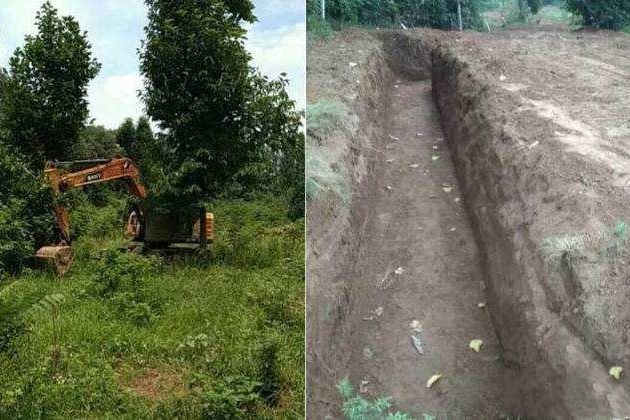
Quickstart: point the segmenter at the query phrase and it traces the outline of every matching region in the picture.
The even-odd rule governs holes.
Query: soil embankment
[[[431,30],[372,35],[355,32],[344,33],[343,47],[312,46],[309,61],[309,103],[323,93],[331,100],[339,96],[320,83],[348,73],[349,65],[357,84],[344,85],[349,112],[360,128],[340,138],[354,152],[329,163],[349,168],[352,193],[346,212],[333,210],[331,220],[344,220],[344,228],[333,230],[338,240],[326,250],[317,239],[331,234],[318,197],[308,204],[309,236],[315,238],[308,249],[308,414],[315,419],[337,411],[334,383],[346,375],[368,395],[392,395],[397,408],[418,415],[424,413],[486,418],[504,415],[579,417],[620,417],[630,414],[628,380],[615,381],[606,374],[611,365],[630,365],[628,349],[630,311],[624,305],[630,295],[627,234],[630,168],[630,129],[621,108],[628,109],[628,85],[623,83],[630,70],[629,41],[621,35],[512,31],[495,35],[446,34]],[[484,339],[484,349],[477,355],[466,347],[471,338]],[[439,371],[445,378],[430,390],[424,387],[427,377]],[[421,337],[424,349],[422,356],[412,347],[411,334]],[[337,51],[336,62],[325,62],[331,50]],[[479,302],[487,302],[486,309],[476,307]]]

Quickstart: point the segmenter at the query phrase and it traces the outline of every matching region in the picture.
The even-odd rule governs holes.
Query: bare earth
[[[418,417],[425,413],[445,418],[496,418],[504,416],[606,418],[630,416],[630,382],[609,378],[608,367],[619,364],[630,371],[630,246],[614,226],[630,221],[630,36],[605,32],[576,32],[540,29],[485,34],[426,31],[375,33],[351,30],[308,46],[308,102],[337,101],[349,112],[329,136],[307,146],[326,155],[331,169],[346,168],[352,195],[348,203],[325,191],[308,203],[307,296],[307,414],[309,418],[338,417],[341,404],[334,387],[346,375],[365,397],[392,396],[395,408]],[[480,354],[467,348],[471,339],[484,340]],[[435,372],[444,375],[431,389],[425,383]],[[413,347],[412,333],[422,340],[423,355]]]

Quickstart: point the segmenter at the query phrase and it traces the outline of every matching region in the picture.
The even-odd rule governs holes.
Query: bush
[[[161,289],[152,287],[152,280],[162,272],[163,264],[156,258],[148,258],[132,253],[124,253],[116,249],[110,249],[99,263],[93,277],[92,292],[98,296],[107,298],[118,314],[135,324],[140,325],[147,325],[159,311],[168,297],[160,294]]]
[[[392,0],[388,1],[376,0],[326,0],[326,15],[328,20],[342,23],[359,24],[374,26],[396,26],[401,22],[408,26],[424,26],[445,29],[455,28],[457,24],[457,2],[453,0]],[[482,0],[464,0],[462,6],[463,25],[468,28],[479,28],[482,23],[479,12]],[[307,16],[318,17],[321,13],[319,2],[315,0],[308,0],[307,5]]]
[[[276,264],[284,258],[293,257],[303,239],[303,223],[299,221],[291,223],[287,217],[286,212],[280,200],[268,199],[262,199],[254,201],[236,200],[211,203],[208,207],[216,215],[215,230],[215,241],[212,247],[214,259],[220,263],[239,267],[256,268],[269,267]]]
[[[204,418],[238,419],[247,418],[253,418],[252,414],[256,406],[261,403],[261,398],[257,391],[260,387],[260,383],[243,376],[230,376],[213,382],[207,389],[202,392],[201,396],[204,414]],[[203,384],[203,389],[208,385]]]
[[[569,11],[582,17],[584,25],[605,29],[619,30],[623,29],[624,25],[630,23],[630,0],[593,0],[589,1],[579,0],[566,0],[565,6]]]
[[[3,273],[16,274],[22,269],[37,247],[49,242],[52,238],[53,217],[51,210],[51,203],[52,197],[42,178],[34,175],[29,171],[24,161],[19,155],[0,143],[0,171],[4,180],[0,184],[0,277]]]
[[[533,14],[537,14],[539,12],[543,5],[543,1],[541,0],[527,0],[527,3],[530,9]]]

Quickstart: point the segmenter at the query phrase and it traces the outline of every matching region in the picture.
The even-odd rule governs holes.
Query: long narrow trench
[[[476,244],[466,215],[450,155],[440,127],[438,114],[432,97],[430,81],[398,81],[393,86],[385,117],[385,135],[375,154],[378,158],[370,177],[372,184],[372,212],[364,232],[354,268],[353,309],[348,343],[353,349],[349,374],[353,381],[360,384],[364,394],[370,396],[391,396],[396,409],[418,416],[424,413],[451,418],[494,418],[505,413],[500,394],[506,370],[501,361],[499,344],[484,305],[483,279]],[[482,351],[475,353],[468,346],[472,339],[483,339]],[[444,375],[432,388],[426,388],[427,380],[434,374]],[[413,346],[412,334],[421,340],[422,354]]]

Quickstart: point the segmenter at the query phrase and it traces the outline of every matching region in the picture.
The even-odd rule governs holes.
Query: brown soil
[[[333,165],[348,167],[353,194],[347,209],[329,193],[308,203],[307,304],[307,413],[311,419],[338,415],[340,403],[333,386],[346,375],[368,395],[392,395],[396,408],[420,417],[422,413],[459,418],[493,418],[504,415],[566,417],[620,417],[630,415],[630,393],[627,380],[615,381],[606,374],[610,365],[630,366],[629,264],[627,246],[613,228],[620,219],[630,223],[630,134],[629,111],[630,38],[620,34],[523,31],[463,35],[433,31],[370,34],[348,30],[333,40],[309,45],[308,102],[325,99],[346,102],[355,130],[342,127],[317,146],[327,153]],[[416,352],[411,341],[413,319],[422,324],[423,356]],[[473,337],[485,340],[479,355],[466,348]],[[439,372],[445,377],[430,390],[424,386],[429,376]],[[486,301],[488,313],[476,305]]]
[[[172,395],[183,395],[185,392],[183,381],[181,375],[175,372],[153,369],[148,369],[138,376],[131,379],[127,385],[132,391],[141,396],[153,401],[158,401],[165,397]]]

